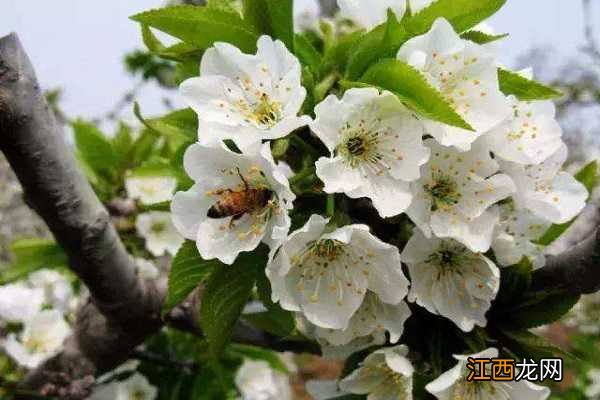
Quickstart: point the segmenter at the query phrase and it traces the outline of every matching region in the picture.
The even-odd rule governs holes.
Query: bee
[[[233,217],[231,222],[240,218],[245,214],[260,210],[266,207],[273,196],[273,192],[265,188],[250,188],[247,182],[238,169],[237,172],[244,185],[243,190],[236,191],[229,189],[220,190],[214,193],[222,197],[206,212],[209,218],[217,219],[229,217]]]

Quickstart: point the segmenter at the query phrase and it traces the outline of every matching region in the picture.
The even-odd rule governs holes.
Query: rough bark
[[[78,168],[71,148],[65,144],[63,131],[52,114],[39,87],[33,68],[16,35],[12,34],[0,39],[0,149],[5,155],[22,186],[26,203],[40,215],[68,256],[69,266],[88,288],[93,302],[81,310],[75,334],[69,340],[65,351],[44,365],[42,374],[34,372],[29,378],[30,387],[38,389],[50,382],[53,374],[74,373],[68,377],[75,380],[107,370],[129,353],[123,350],[132,348],[161,326],[159,315],[161,300],[160,292],[152,285],[137,279],[133,258],[127,253],[109,219],[109,215]]]

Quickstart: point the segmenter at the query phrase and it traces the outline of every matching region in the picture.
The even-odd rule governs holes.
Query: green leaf
[[[175,176],[176,174],[169,160],[162,158],[155,157],[143,162],[141,165],[133,169],[129,172],[129,176],[138,177],[166,177]]]
[[[291,373],[290,372],[278,353],[270,350],[259,347],[249,345],[237,344],[232,344],[229,349],[228,353],[234,356],[255,360],[259,360],[267,362],[271,368],[280,372],[287,374]]]
[[[207,3],[207,7],[215,9],[218,9],[231,12],[237,12],[236,7],[236,1],[234,0],[208,0]]]
[[[90,123],[79,120],[73,123],[73,126],[77,151],[82,159],[86,162],[88,166],[97,172],[102,171],[110,171],[118,165],[119,158],[112,145],[112,144],[96,126]]]
[[[261,245],[254,251],[241,253],[231,266],[223,265],[212,274],[206,285],[200,312],[200,322],[209,344],[210,353],[214,357],[219,357],[230,339],[233,328],[252,292],[258,275],[266,266],[268,250],[265,245]]]
[[[585,166],[578,172],[575,174],[575,178],[585,186],[590,196],[598,181],[598,168],[597,161],[592,161]],[[537,242],[542,245],[546,246],[552,243],[562,235],[572,224],[576,219],[575,217],[574,219],[565,223],[552,225]]]
[[[261,301],[268,311],[244,315],[244,319],[259,329],[263,330],[278,336],[284,337],[290,335],[295,328],[295,321],[292,313],[281,308],[279,304],[274,303],[271,299],[271,287],[270,282],[263,271],[257,276],[257,284],[258,294]]]
[[[318,76],[320,71],[322,56],[314,47],[310,41],[303,35],[295,35],[295,53],[297,57],[298,57],[302,64],[310,68],[312,73]]]
[[[506,0],[437,0],[426,8],[415,14],[405,22],[405,26],[412,36],[422,35],[429,31],[436,19],[441,18],[446,18],[458,33],[463,32],[474,27],[494,14],[506,3]]]
[[[363,32],[357,31],[338,39],[331,47],[326,48],[322,63],[322,75],[326,75],[333,72],[343,73],[347,68],[347,62],[354,48],[363,36]]]
[[[462,39],[469,40],[478,44],[487,44],[499,40],[503,39],[509,36],[509,34],[493,35],[488,34],[477,30],[469,30],[471,31],[464,32],[461,36]]]
[[[515,95],[520,100],[524,101],[553,99],[562,96],[562,93],[557,90],[532,80],[525,78],[517,73],[500,68],[498,71],[499,83],[501,91],[506,95]]]
[[[165,314],[185,300],[188,295],[215,271],[223,266],[216,260],[204,260],[199,254],[194,241],[186,241],[178,251],[173,260],[169,274],[168,283],[168,291],[162,312]]]
[[[6,284],[26,277],[33,272],[41,269],[63,267],[67,265],[68,261],[63,249],[53,240],[39,239],[25,239],[12,242],[10,249],[15,259],[14,263],[0,273],[0,285]]]
[[[133,20],[160,30],[199,48],[204,49],[211,47],[214,43],[220,41],[230,43],[245,52],[255,52],[258,36],[253,27],[241,19],[239,14],[222,10],[188,5],[179,5],[145,12],[132,16]]]
[[[191,59],[197,61],[201,56],[202,50],[197,47],[184,42],[177,43],[171,46],[167,47],[161,42],[147,25],[141,24],[143,42],[150,52],[162,58],[180,62]]]
[[[345,75],[346,79],[351,80],[355,80],[359,78],[369,66],[382,59],[387,58],[394,58],[399,48],[409,37],[403,25],[400,24],[393,12],[389,11],[387,21],[362,36],[353,47],[350,54]]]
[[[506,307],[518,303],[529,288],[530,288],[532,280],[532,265],[528,258],[524,257],[521,262],[515,265],[507,267],[501,269],[501,274],[500,287],[498,295],[494,301],[494,308],[499,307]]]
[[[598,165],[596,159],[586,165],[574,175],[575,179],[584,185],[590,196],[598,181]]]
[[[424,117],[450,125],[472,131],[472,127],[460,116],[454,110],[438,91],[432,88],[420,72],[401,60],[387,59],[379,62],[371,67],[361,79],[360,82],[373,85],[379,88],[391,91],[407,106]]]
[[[197,140],[198,124],[197,114],[189,108],[174,111],[160,118],[146,119],[146,125],[160,133],[166,137],[179,140]]]
[[[530,359],[539,360],[543,358],[551,358],[557,355],[565,357],[573,358],[574,356],[551,344],[545,339],[528,331],[510,331],[506,330],[501,333],[500,339],[503,346],[508,348],[510,352],[520,359]]]
[[[127,159],[133,144],[133,138],[131,128],[125,123],[121,122],[118,129],[117,133],[112,140],[112,145],[120,164],[122,165],[128,161]]]
[[[293,7],[293,0],[243,0],[243,10],[244,20],[260,32],[281,40],[290,51],[294,52],[294,30]]]
[[[551,323],[558,320],[570,310],[577,302],[580,296],[571,294],[564,290],[556,289],[550,290],[529,292],[525,294],[522,302],[516,307],[506,314],[511,325],[524,329],[534,328],[540,326]]]

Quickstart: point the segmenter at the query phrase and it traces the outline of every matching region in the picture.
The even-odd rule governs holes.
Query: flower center
[[[30,354],[31,354],[44,351],[46,347],[45,341],[39,338],[29,338],[24,341],[24,346]]]
[[[366,173],[373,173],[377,175],[382,175],[391,169],[390,164],[391,160],[402,160],[403,158],[397,151],[395,147],[386,143],[392,134],[390,127],[381,128],[381,119],[373,119],[372,121],[360,120],[357,124],[346,123],[340,131],[340,134],[342,139],[336,150],[338,155],[342,157],[352,169],[361,168]]]
[[[254,105],[253,118],[257,123],[265,127],[270,128],[274,126],[278,122],[281,120],[281,103],[271,101],[267,94],[263,93],[260,97],[259,101]]]
[[[452,395],[452,400],[478,400],[482,398],[487,398],[489,397],[500,400],[510,400],[510,395],[504,387],[507,384],[489,381],[467,381],[464,379],[459,382],[454,388]]]
[[[432,179],[430,183],[424,185],[424,189],[432,201],[431,211],[435,211],[439,209],[445,210],[457,204],[461,198],[461,193],[458,192],[458,186],[452,178],[445,174],[441,173],[436,175],[432,175]]]
[[[361,373],[365,379],[374,378],[379,378],[384,377],[381,381],[380,386],[375,388],[371,394],[380,394],[389,396],[392,395],[389,391],[393,391],[393,399],[404,400],[408,399],[409,378],[406,377],[396,372],[390,368],[384,363],[373,365],[362,365]]]
[[[130,398],[130,400],[143,400],[146,398],[145,394],[142,390],[138,389],[131,393]]]
[[[154,222],[151,227],[151,231],[156,234],[159,234],[165,231],[166,229],[166,223],[162,222]]]
[[[460,268],[471,261],[472,255],[463,245],[455,242],[442,242],[442,243],[437,252],[430,255],[426,262],[439,267],[444,271],[456,270],[456,269]]]
[[[359,294],[364,294],[364,289],[358,287],[355,277],[357,267],[361,268],[364,275],[369,275],[370,258],[375,255],[368,253],[362,255],[357,253],[351,246],[334,239],[322,239],[309,242],[305,248],[291,258],[292,265],[302,270],[296,288],[299,292],[309,291],[307,297],[314,303],[319,303],[322,284],[328,285],[328,289],[333,295],[337,295],[337,304],[341,306],[344,300],[344,291],[349,290],[354,290]]]

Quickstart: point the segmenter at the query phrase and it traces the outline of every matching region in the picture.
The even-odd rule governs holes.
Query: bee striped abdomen
[[[208,210],[207,217],[216,219],[242,215],[248,213],[264,208],[267,204],[271,197],[272,191],[265,189],[248,189],[246,190],[226,193]]]

